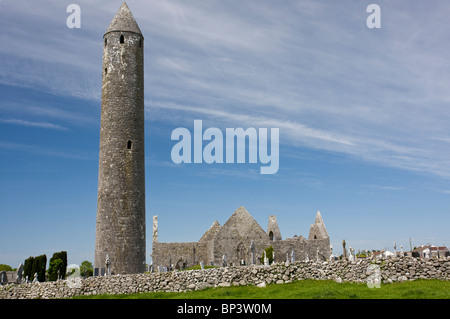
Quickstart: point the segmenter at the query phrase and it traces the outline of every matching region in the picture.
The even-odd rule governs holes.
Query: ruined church
[[[158,233],[157,216],[153,216],[153,234],[152,259],[154,268],[160,266],[175,269],[181,269],[196,265],[202,262],[206,265],[222,266],[225,260],[227,266],[248,265],[259,265],[265,249],[271,246],[273,247],[275,262],[291,261],[293,256],[296,260],[315,260],[324,261],[330,258],[331,252],[330,239],[320,212],[316,213],[315,222],[310,227],[308,239],[301,236],[283,239],[275,215],[269,216],[267,231],[262,228],[244,207],[239,207],[222,226],[215,220],[212,225],[197,242],[169,243],[158,242]]]

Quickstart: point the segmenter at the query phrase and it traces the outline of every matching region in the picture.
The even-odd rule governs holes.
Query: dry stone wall
[[[180,271],[123,275],[116,275],[104,277],[91,277],[83,279],[16,285],[12,284],[0,287],[0,299],[21,298],[33,299],[38,298],[66,298],[78,295],[121,294],[164,291],[169,292],[182,292],[203,289],[209,287],[225,287],[235,285],[252,285],[281,284],[297,280],[310,279],[358,282],[365,283],[370,275],[369,268],[375,266],[379,269],[382,283],[421,279],[431,279],[450,280],[450,257],[443,259],[435,259],[425,260],[405,258],[383,259],[370,259],[353,262],[343,260],[328,262],[313,262],[277,263],[267,266],[223,267],[200,270]]]

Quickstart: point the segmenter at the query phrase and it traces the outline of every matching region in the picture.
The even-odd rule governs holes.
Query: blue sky
[[[258,1],[254,0],[210,1],[200,0],[140,1],[128,0],[128,4],[145,38],[146,182],[147,262],[151,253],[151,217],[158,214],[160,242],[197,241],[216,219],[223,224],[239,206],[245,206],[262,227],[266,229],[269,215],[276,214],[283,238],[299,235],[307,236],[317,211],[321,211],[335,253],[342,254],[342,240],[355,249],[393,249],[393,241],[409,249],[409,237],[415,247],[421,244],[449,245],[450,169],[450,30],[448,26],[449,1],[434,1],[432,6],[425,1]],[[79,264],[85,260],[94,261],[102,59],[102,37],[122,1],[0,0],[0,244],[0,262],[15,267],[29,257],[66,250],[69,263]],[[195,119],[203,120],[203,128],[280,128],[280,166],[276,175],[259,174],[260,164],[173,164],[170,156],[172,147],[171,132],[178,127],[192,128]],[[381,29],[368,29],[366,6],[375,2],[381,7]],[[77,3],[81,9],[81,29],[71,29],[66,26],[67,5]]]

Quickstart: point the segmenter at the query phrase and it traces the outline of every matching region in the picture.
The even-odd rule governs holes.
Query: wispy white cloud
[[[444,145],[450,138],[448,131],[450,116],[447,106],[450,101],[450,64],[447,59],[449,30],[444,27],[450,5],[445,1],[437,1],[433,7],[419,4],[404,6],[402,2],[382,1],[382,29],[370,30],[365,25],[365,3],[308,1],[297,2],[247,1],[174,1],[128,2],[145,37],[145,88],[148,107],[154,120],[178,122],[199,115],[211,120],[238,125],[279,127],[285,143],[297,147],[308,147],[341,153],[372,163],[450,178],[450,153]],[[82,28],[77,30],[65,27],[65,4],[55,0],[31,1],[2,2],[0,27],[8,27],[8,32],[1,33],[0,40],[9,45],[0,47],[0,83],[27,86],[56,93],[100,100],[102,35],[121,3],[78,1],[82,11]]]
[[[18,119],[0,119],[0,123],[12,124],[16,125],[32,127],[61,130],[68,130],[68,128],[62,126],[57,124],[41,122],[34,122]]]
[[[86,152],[76,152],[72,150],[68,151],[69,150],[58,150],[50,149],[42,147],[35,145],[30,145],[21,143],[17,143],[6,141],[0,141],[0,148],[25,152],[47,156],[57,157],[71,159],[76,159],[89,160],[95,158],[95,156],[86,155]]]

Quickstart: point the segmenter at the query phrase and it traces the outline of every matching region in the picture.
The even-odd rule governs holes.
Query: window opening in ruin
[[[124,42],[124,37],[122,34],[120,37],[120,43],[123,44]]]
[[[273,240],[274,235],[272,231],[269,232],[269,237],[270,241],[274,241]]]
[[[129,149],[130,150],[132,146],[132,141],[130,140],[128,140],[127,145],[127,149]]]

